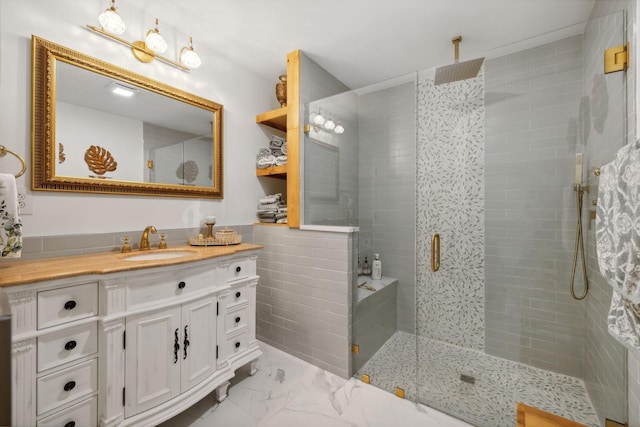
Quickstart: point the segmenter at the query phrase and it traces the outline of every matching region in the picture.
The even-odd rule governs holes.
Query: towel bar
[[[13,155],[21,162],[21,166],[22,166],[21,170],[19,173],[15,174],[16,179],[17,178],[21,176],[25,173],[26,169],[26,163],[24,159],[21,156],[14,152],[1,145],[0,146],[0,157],[1,157],[5,156],[7,152],[8,153]]]

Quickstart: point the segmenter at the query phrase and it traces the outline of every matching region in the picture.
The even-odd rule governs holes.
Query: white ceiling
[[[127,2],[177,29],[193,36],[195,46],[206,46],[207,50],[235,61],[276,82],[277,76],[286,70],[286,53],[300,49],[349,87],[354,89],[412,72],[453,62],[452,37],[461,33],[463,39],[460,50],[461,60],[490,55],[496,49],[559,29],[587,21],[595,0],[285,0],[128,0]]]

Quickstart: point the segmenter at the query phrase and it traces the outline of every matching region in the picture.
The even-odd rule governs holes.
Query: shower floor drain
[[[476,379],[475,378],[474,376],[463,374],[460,375],[460,380],[467,383],[471,384],[475,384]]]

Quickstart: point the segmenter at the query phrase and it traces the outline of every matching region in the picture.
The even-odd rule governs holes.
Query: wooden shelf
[[[281,108],[256,115],[256,123],[265,125],[281,131],[286,132],[287,130],[287,107],[281,107]]]
[[[256,176],[265,176],[277,178],[286,179],[287,177],[287,165],[283,165],[279,166],[274,166],[267,168],[262,169],[258,168],[256,170]]]

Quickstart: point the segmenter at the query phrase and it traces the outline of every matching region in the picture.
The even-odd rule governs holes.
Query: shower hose
[[[570,287],[571,296],[577,300],[583,300],[587,295],[589,290],[589,286],[586,268],[584,245],[582,226],[582,204],[584,191],[581,185],[577,184],[575,189],[576,193],[577,219],[576,239],[574,253],[573,264],[571,276]],[[584,290],[581,296],[577,296],[574,287],[578,256],[579,250],[581,253],[581,260],[584,283]]]

